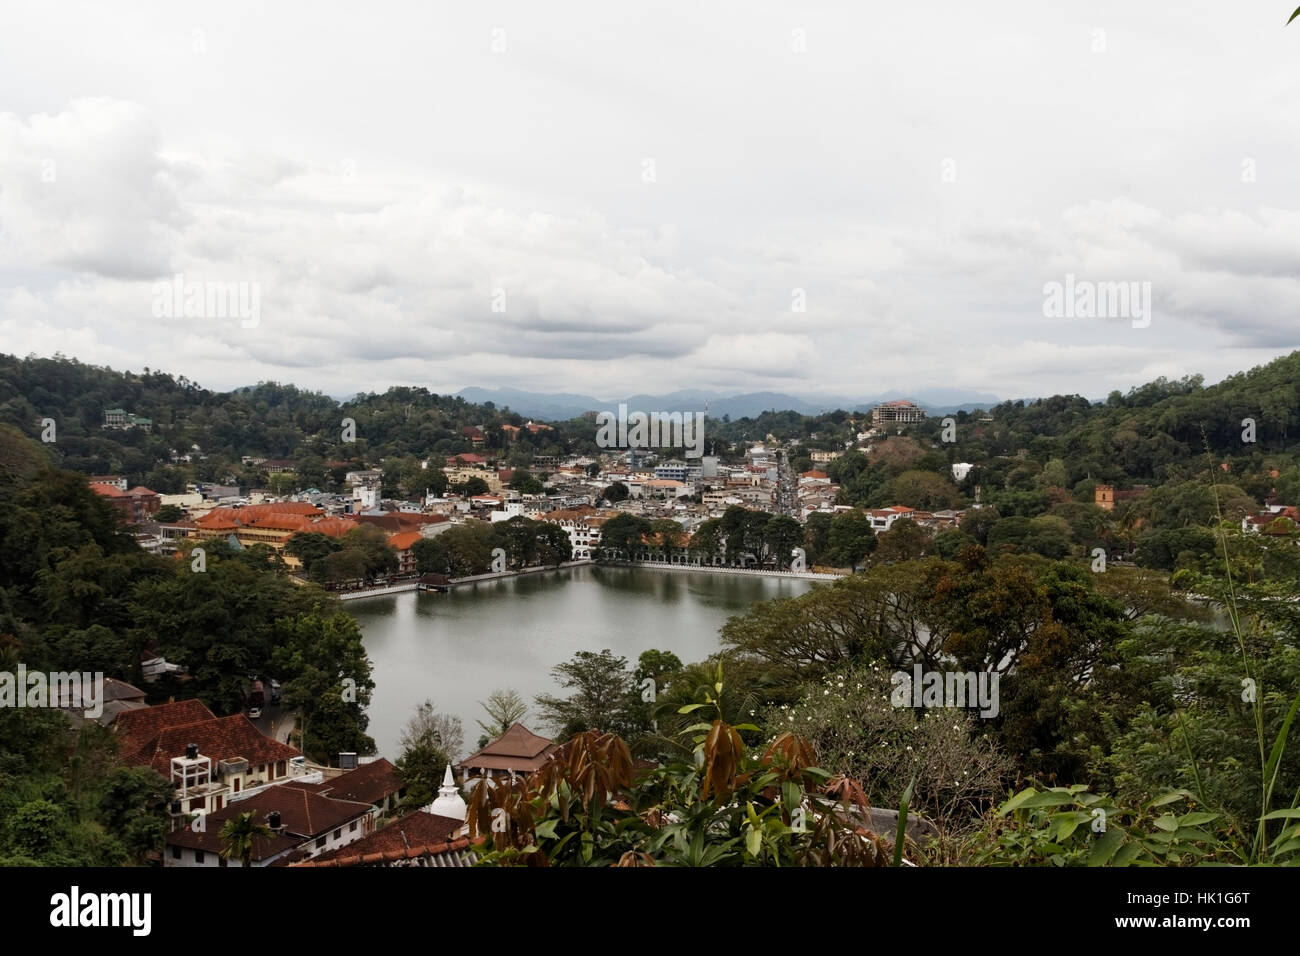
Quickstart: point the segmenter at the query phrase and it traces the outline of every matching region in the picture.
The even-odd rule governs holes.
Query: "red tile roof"
[[[271,811],[279,811],[284,832],[272,839],[255,836],[253,860],[262,860],[294,847],[307,840],[322,836],[370,812],[372,808],[368,804],[325,797],[304,788],[285,785],[270,787],[252,796],[229,804],[221,810],[206,815],[203,832],[196,832],[189,827],[168,834],[166,842],[172,845],[218,852],[224,847],[220,837],[221,826],[228,820],[244,812],[253,812],[255,821],[265,824]]]
[[[168,728],[186,725],[201,721],[215,719],[215,715],[198,699],[188,699],[155,706],[119,715],[114,726],[119,742],[119,751],[124,757],[136,753],[152,738]]]
[[[356,864],[337,862],[352,857],[360,858],[371,855],[405,851],[411,848],[427,848],[455,842],[456,835],[464,825],[462,820],[434,815],[422,810],[413,812],[395,820],[358,841],[318,855],[312,862],[316,866],[332,865],[341,866]]]
[[[170,762],[172,758],[183,756],[187,745],[193,743],[198,745],[200,755],[209,758],[215,763],[223,759],[244,758],[253,766],[284,761],[299,755],[298,751],[265,735],[242,713],[227,717],[214,718],[167,728],[148,739],[134,753],[122,752],[128,763],[151,766],[164,776],[170,776]]]
[[[316,785],[320,793],[333,799],[355,801],[373,805],[378,804],[386,798],[403,790],[406,786],[396,772],[394,765],[386,759],[382,758]]]

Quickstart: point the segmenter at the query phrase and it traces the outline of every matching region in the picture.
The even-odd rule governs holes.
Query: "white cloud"
[[[1159,369],[1217,377],[1293,347],[1300,217],[1288,178],[1300,159],[1291,99],[1300,88],[1299,33],[1208,5],[1100,3],[1083,14],[1029,2],[945,13],[940,30],[925,10],[825,14],[757,3],[741,18],[704,10],[655,15],[602,8],[566,14],[508,3],[485,14],[396,8],[386,21],[334,23],[307,6],[229,5],[59,19],[57,46],[44,10],[0,13],[0,85],[23,92],[0,118],[0,319],[7,351],[63,352],[114,366],[165,368],[220,388],[273,377],[337,393],[415,383],[443,391],[471,384],[617,394],[691,387],[853,394],[954,385],[1016,397],[1050,390],[1102,395]],[[1099,281],[1151,281],[1157,314],[1148,330],[1121,321],[1045,320],[1042,286],[1070,274]],[[259,283],[263,321],[249,330],[236,319],[155,321],[150,310],[153,284],[178,272],[195,281]],[[506,30],[506,52],[491,52],[495,28]],[[804,30],[806,53],[790,48],[793,29]],[[1096,28],[1106,29],[1106,52],[1091,49]],[[656,181],[642,180],[644,159],[655,160]]]

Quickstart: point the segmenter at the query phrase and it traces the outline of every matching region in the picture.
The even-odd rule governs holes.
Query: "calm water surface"
[[[559,690],[549,670],[581,650],[609,650],[633,663],[642,651],[652,648],[672,651],[686,663],[702,660],[720,647],[718,632],[727,619],[759,601],[805,593],[812,583],[800,580],[588,566],[477,584],[442,594],[413,592],[346,602],[345,608],[361,625],[376,684],[369,710],[369,731],[383,756],[396,760],[401,729],[424,698],[432,699],[437,710],[460,716],[465,732],[465,757],[472,751],[481,731],[475,722],[486,717],[479,704],[492,690],[513,688],[531,705],[524,723],[545,736],[549,731],[534,718],[533,696]]]

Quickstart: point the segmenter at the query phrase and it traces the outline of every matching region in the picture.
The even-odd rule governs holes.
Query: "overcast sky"
[[[852,395],[960,387],[1005,398],[1073,391],[1095,398],[1157,377],[1202,372],[1210,382],[1300,346],[1300,22],[1287,29],[1285,0],[860,4],[680,3],[671,14],[646,3],[223,3],[3,5],[0,21],[0,350],[184,374],[213,389],[276,379],[341,395],[407,383],[445,392],[476,384],[616,396],[689,387]],[[1126,318],[1044,317],[1044,285],[1071,275],[1080,281],[1151,283],[1150,326]],[[261,308],[255,328],[235,317],[154,317],[159,282],[255,282]]]

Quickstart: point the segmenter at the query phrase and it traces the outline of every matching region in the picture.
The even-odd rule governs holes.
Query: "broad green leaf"
[[[1127,843],[1114,855],[1113,862],[1113,866],[1129,866],[1140,855],[1141,851],[1140,845],[1136,843]]]
[[[1035,788],[1029,787],[1016,794],[1003,804],[998,810],[998,816],[1005,815],[1019,808],[1031,797],[1039,793]]]
[[[1029,809],[1043,807],[1060,806],[1076,802],[1076,797],[1072,793],[1049,790],[1034,794],[1020,804],[1021,807]]]
[[[1189,798],[1194,799],[1194,795],[1184,789],[1180,789],[1168,792],[1154,799],[1148,804],[1148,808],[1154,808],[1163,806],[1181,799]]]
[[[1105,866],[1115,855],[1123,842],[1124,834],[1122,830],[1116,829],[1111,829],[1100,836],[1089,855],[1087,863],[1088,866]]]

